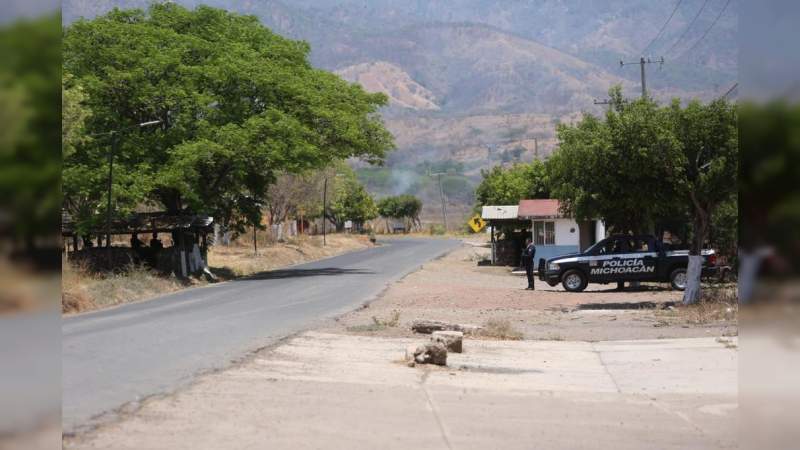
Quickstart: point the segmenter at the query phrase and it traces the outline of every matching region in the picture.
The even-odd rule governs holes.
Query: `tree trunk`
[[[686,286],[683,297],[683,304],[687,305],[699,302],[701,295],[701,279],[703,258],[701,254],[704,241],[707,233],[708,223],[708,211],[702,208],[694,198],[692,198],[695,207],[694,234],[689,253],[689,259],[686,276]]]

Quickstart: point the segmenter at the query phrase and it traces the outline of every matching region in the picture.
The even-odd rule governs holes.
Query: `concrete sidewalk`
[[[407,368],[401,361],[407,345],[421,340],[378,338],[308,332],[234,369],[203,377],[195,385],[173,396],[148,401],[137,413],[65,444],[69,448],[160,449],[281,448],[303,449],[318,448],[545,449],[734,448],[737,440],[737,354],[735,337],[719,340],[711,338],[600,342],[512,341],[465,340],[465,353],[448,355],[448,367]]]

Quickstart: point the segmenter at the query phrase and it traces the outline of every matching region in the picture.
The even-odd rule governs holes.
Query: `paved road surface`
[[[63,319],[62,323],[63,345],[63,427],[67,434],[91,423],[96,416],[153,394],[170,392],[191,381],[198,372],[225,367],[233,360],[310,325],[316,320],[344,312],[377,295],[385,286],[417,268],[423,263],[456,247],[459,241],[449,240],[402,239],[388,242],[381,246],[287,269],[268,272],[252,278],[187,290],[149,301]]]

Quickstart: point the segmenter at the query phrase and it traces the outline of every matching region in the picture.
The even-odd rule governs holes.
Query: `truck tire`
[[[686,288],[687,272],[686,268],[677,268],[672,270],[669,277],[670,284],[672,289],[682,291]]]
[[[562,284],[565,290],[572,292],[579,292],[583,291],[586,287],[588,283],[587,277],[584,273],[579,270],[573,270],[569,270],[563,274],[562,279]]]

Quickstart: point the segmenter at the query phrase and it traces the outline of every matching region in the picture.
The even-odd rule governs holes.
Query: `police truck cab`
[[[582,292],[589,283],[597,283],[630,282],[634,281],[669,282],[674,290],[683,290],[686,286],[686,271],[688,263],[688,250],[674,250],[667,244],[649,235],[640,236],[619,235],[609,237],[596,243],[581,253],[560,256],[546,260],[540,258],[538,270],[539,278],[552,286],[561,283],[566,290],[572,292]],[[702,250],[704,274],[716,264],[716,256],[714,250]]]

